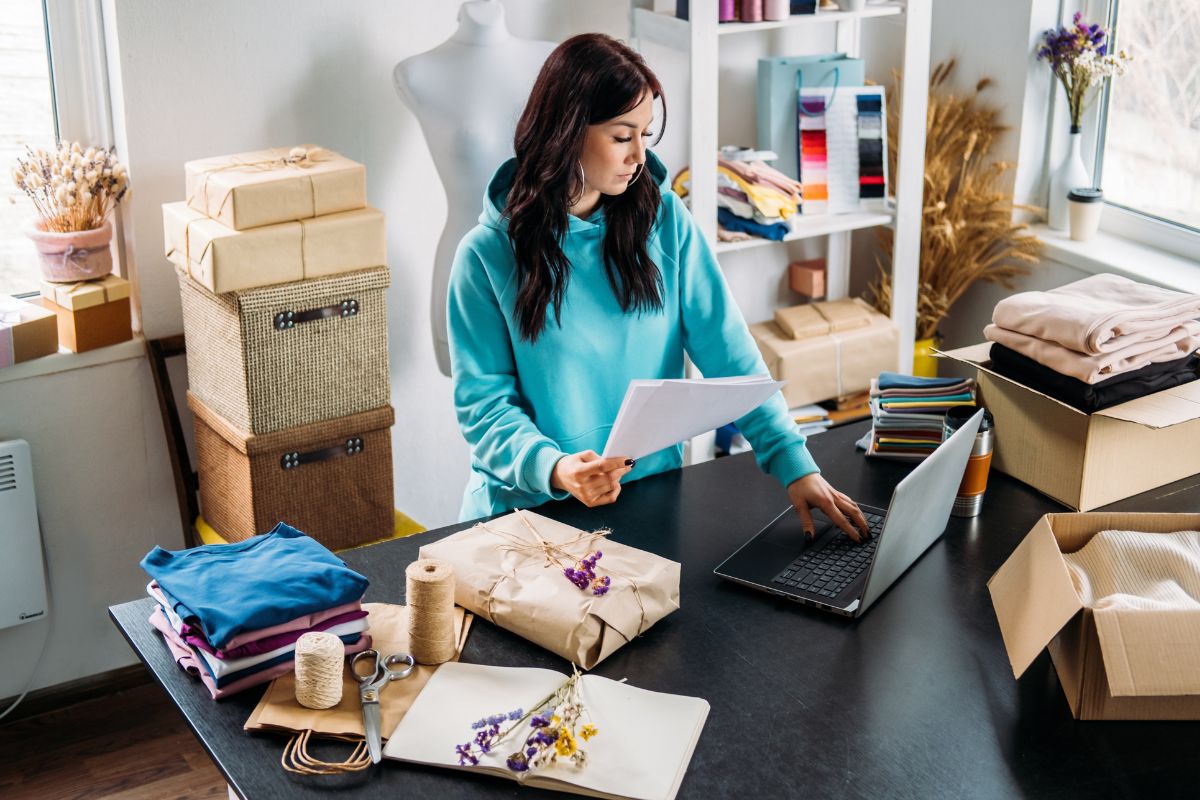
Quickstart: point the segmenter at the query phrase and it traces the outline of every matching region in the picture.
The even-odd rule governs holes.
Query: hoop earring
[[[579,172],[579,189],[578,194],[572,194],[568,199],[569,205],[573,205],[580,201],[586,193],[586,178],[581,161],[577,161],[577,165]]]
[[[645,170],[645,164],[640,164],[638,170],[634,176],[627,185],[627,188],[631,186],[640,178],[642,174]]]

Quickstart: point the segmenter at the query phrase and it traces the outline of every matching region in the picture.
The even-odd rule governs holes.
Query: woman
[[[515,157],[500,167],[487,188],[480,223],[461,241],[449,281],[448,321],[456,410],[465,437],[472,447],[472,471],[459,518],[466,520],[573,495],[589,507],[615,502],[623,481],[681,466],[681,445],[633,461],[599,457],[631,379],[683,378],[685,351],[708,378],[768,372],[714,258],[680,199],[669,190],[666,167],[648,149],[655,100],[663,98],[661,84],[637,53],[608,36],[587,33],[565,41],[546,60],[515,132]],[[814,531],[810,508],[817,507],[856,540],[867,525],[855,503],[823,480],[779,394],[736,422],[754,449],[759,466],[782,482],[809,535]]]

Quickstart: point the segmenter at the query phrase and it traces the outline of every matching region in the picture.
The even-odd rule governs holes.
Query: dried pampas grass
[[[928,113],[916,333],[918,338],[931,338],[950,308],[972,283],[979,279],[1013,288],[1013,279],[1027,274],[1040,261],[1042,242],[1026,232],[1029,226],[1014,222],[1012,193],[1001,188],[1002,175],[1013,165],[988,158],[996,137],[1007,129],[999,123],[999,109],[981,103],[980,96],[991,83],[985,77],[968,96],[957,96],[942,87],[956,66],[953,60],[938,65],[931,74]],[[883,265],[892,263],[894,235],[892,228],[880,228],[881,255],[877,277],[868,288],[867,299],[885,314],[890,314],[892,293],[890,272]],[[893,101],[888,108],[888,152],[890,175],[896,176],[899,102]],[[900,80],[896,75],[894,98],[899,94]]]

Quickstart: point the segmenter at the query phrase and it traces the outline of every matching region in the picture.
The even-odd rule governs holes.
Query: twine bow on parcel
[[[228,163],[203,170],[204,176],[199,188],[206,214],[209,207],[208,184],[212,175],[229,170],[245,170],[267,171],[283,168],[305,169],[332,158],[330,151],[322,147],[305,148],[297,146],[292,148],[284,155],[274,156],[270,158],[247,161],[234,158]],[[231,186],[223,197],[215,213],[209,216],[219,218],[235,188]],[[312,206],[316,208],[316,190],[311,176],[308,176]],[[187,204],[191,206],[196,194],[187,198]]]
[[[477,523],[476,527],[502,539],[504,543],[497,548],[501,551],[544,558],[543,568],[555,567],[561,571],[573,567],[591,551],[595,542],[604,539],[611,534],[611,530],[605,529],[589,532],[581,532],[573,538],[561,544],[549,541],[540,534],[522,511],[518,509],[513,512],[528,531],[533,540],[526,540],[515,534],[491,527],[484,523]],[[639,608],[640,617],[636,635],[641,635],[647,628],[645,607],[639,586],[634,579],[605,567],[604,572],[629,584]],[[496,588],[504,581],[510,579],[517,580],[515,570],[510,570],[507,574],[501,575],[488,591],[484,616],[495,625],[493,606]],[[595,602],[604,602],[604,597],[590,596],[585,611],[589,611]],[[585,552],[578,556],[570,550],[581,545]]]

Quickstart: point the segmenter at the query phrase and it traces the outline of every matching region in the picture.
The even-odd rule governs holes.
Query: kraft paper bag
[[[273,681],[245,724],[244,729],[249,731],[312,732],[319,735],[364,737],[358,681],[351,675],[348,658],[343,673],[343,692],[341,701],[330,709],[316,710],[303,707],[295,699],[295,674],[290,672]],[[373,642],[372,647],[385,656],[394,653],[408,653],[407,606],[364,602],[363,608],[368,611],[369,632]],[[408,677],[389,683],[380,694],[382,718],[381,727],[382,739],[387,739],[436,670],[437,666],[417,665]],[[455,660],[465,644],[472,617],[461,608],[455,607],[455,628],[458,645]]]
[[[453,565],[455,573],[455,602],[478,615],[588,670],[679,607],[680,563],[606,539],[606,532],[586,532],[531,512],[517,511],[423,546],[419,557],[440,559]],[[594,572],[610,578],[609,591],[601,597],[577,587],[565,577],[562,570],[597,549],[603,552]]]

